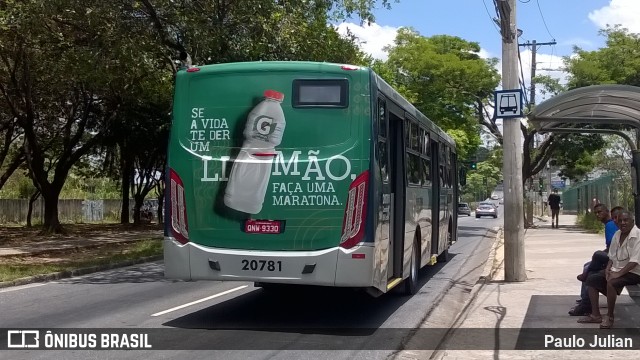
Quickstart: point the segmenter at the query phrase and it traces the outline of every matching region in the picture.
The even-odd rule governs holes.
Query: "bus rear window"
[[[348,107],[348,81],[345,79],[298,79],[293,81],[293,94],[292,105],[294,108],[305,107],[329,107],[344,108]]]

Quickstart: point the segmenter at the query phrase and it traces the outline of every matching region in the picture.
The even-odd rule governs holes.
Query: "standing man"
[[[559,216],[560,207],[561,199],[560,195],[558,195],[558,190],[554,188],[552,194],[549,195],[548,200],[549,207],[551,208],[551,212],[552,228],[558,228]],[[555,220],[555,227],[554,224],[554,218]]]
[[[640,230],[635,225],[634,216],[627,210],[620,212],[618,219],[621,228],[615,235],[611,243],[609,254],[609,261],[605,270],[590,274],[586,281],[592,308],[591,315],[582,318],[577,322],[584,323],[601,323],[600,328],[605,329],[612,328],[614,321],[614,310],[617,297],[625,286],[640,283],[640,268],[638,264],[640,260]],[[603,320],[599,308],[599,293],[605,294],[607,298],[607,315]]]

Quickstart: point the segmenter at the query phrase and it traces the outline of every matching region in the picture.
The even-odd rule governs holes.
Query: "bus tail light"
[[[369,176],[369,171],[367,170],[356,177],[349,187],[348,197],[344,216],[340,246],[346,249],[352,248],[364,239],[367,203]]]
[[[171,228],[174,238],[181,243],[185,244],[189,241],[186,206],[185,201],[185,192],[183,183],[178,174],[172,169],[170,169],[170,214]]]

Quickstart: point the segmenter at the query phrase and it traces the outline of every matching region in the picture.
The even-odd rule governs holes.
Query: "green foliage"
[[[22,177],[18,182],[18,188],[19,198],[24,199],[28,199],[34,194],[38,191],[37,190],[34,186],[33,183],[30,178],[26,177]]]
[[[598,151],[593,157],[595,159],[597,168],[604,170],[614,177],[612,190],[614,198],[617,199],[618,204],[628,209],[632,209],[634,205],[633,197],[632,180],[631,171],[636,171],[629,165],[632,155],[628,143],[616,135],[602,136],[607,145],[606,147]]]
[[[491,150],[485,160],[487,162],[497,169],[503,169],[503,148],[501,147],[496,147]]]
[[[373,69],[422,112],[454,138],[457,144],[460,158],[467,158],[480,145],[479,122],[478,102],[487,102],[499,82],[499,76],[493,65],[495,61],[487,61],[479,57],[480,46],[476,43],[464,40],[458,37],[443,35],[424,37],[411,28],[404,28],[399,31],[394,44],[388,48],[389,57],[386,62],[374,62]]]
[[[329,20],[358,16],[364,21],[373,21],[373,9],[377,6],[390,7],[392,0],[331,0],[289,1],[253,0],[184,2],[179,6],[172,0],[117,2],[66,0],[11,0],[0,7],[0,135],[12,141],[0,143],[0,188],[25,157],[20,155],[22,148],[29,151],[28,160],[34,179],[46,202],[57,201],[59,196],[84,197],[90,187],[89,196],[111,198],[112,189],[97,178],[125,179],[133,166],[149,175],[163,167],[168,131],[173,76],[179,51],[188,53],[196,64],[259,60],[309,60],[361,64],[368,64],[372,60],[359,49],[353,36],[341,37]],[[88,180],[81,184],[64,184],[70,172]],[[0,196],[13,192],[18,196],[28,193],[27,187],[12,189],[10,185]],[[47,214],[45,221],[55,225],[57,214]],[[28,141],[28,148],[16,141],[19,135]]]
[[[556,152],[554,154],[554,158],[550,164],[554,166],[562,166],[560,176],[568,178],[574,181],[582,179],[597,166],[597,159],[596,152],[607,145],[602,136],[597,134],[570,136],[559,139]]]
[[[626,29],[619,26],[602,29],[599,34],[606,37],[606,46],[595,51],[586,51],[578,47],[574,48],[574,56],[566,57],[564,61],[570,74],[569,79],[569,88],[573,88],[601,84],[622,84],[640,86],[640,34],[631,33]]]
[[[501,163],[502,159],[502,148],[497,148],[490,152],[490,153],[485,161],[479,162],[477,164],[477,170],[472,170],[467,172],[467,183],[463,190],[463,199],[469,202],[476,200],[483,200],[490,195],[502,178],[502,167]]]
[[[109,178],[100,178],[83,176],[72,173],[69,176],[60,194],[60,199],[88,199],[92,200],[101,199],[120,199],[120,194],[118,187],[118,183]],[[35,192],[35,188],[32,183],[31,179],[19,173],[15,173],[0,191],[0,198],[5,199],[28,199]]]
[[[343,20],[352,16],[357,16],[362,20],[360,21],[371,23],[376,19],[373,14],[373,10],[378,3],[382,8],[391,9],[391,2],[399,3],[399,0],[383,0],[379,1],[375,0],[330,0],[324,2],[332,5],[331,19],[336,20]]]
[[[576,222],[579,226],[588,231],[598,233],[604,233],[604,224],[596,218],[595,214],[590,212],[585,214],[578,214]]]

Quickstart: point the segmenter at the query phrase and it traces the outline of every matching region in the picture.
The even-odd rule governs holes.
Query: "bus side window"
[[[421,183],[423,187],[429,187],[432,185],[431,180],[431,169],[430,167],[431,163],[429,157],[431,143],[430,145],[429,134],[426,130],[421,128],[420,130],[421,144],[420,154],[421,170]]]
[[[440,187],[444,187],[446,183],[445,174],[445,167],[446,163],[445,162],[445,149],[444,144],[440,143],[439,146],[439,169]]]
[[[381,172],[382,181],[386,183],[389,181],[388,161],[387,144],[386,133],[387,135],[387,122],[386,105],[384,99],[378,99],[378,142],[377,146],[378,150],[378,157],[379,165]]]
[[[450,147],[447,147],[447,167],[448,181],[448,185],[450,188],[453,187],[453,169],[452,152]]]
[[[430,160],[423,157],[421,159],[422,167],[421,171],[422,183],[423,186],[431,186],[430,171]]]
[[[378,103],[378,136],[382,138],[386,139],[387,135],[387,126],[386,109],[386,105],[384,100],[379,98]]]
[[[415,185],[419,186],[421,181],[420,170],[420,160],[418,156],[412,153],[407,153],[408,157],[408,165],[407,169],[408,169],[407,173],[408,181],[410,185]]]
[[[425,144],[425,148],[423,153],[428,157],[432,156],[431,155],[431,145],[430,136],[428,132],[425,132],[425,136],[424,140]]]
[[[417,152],[421,151],[420,150],[419,143],[419,129],[416,123],[411,122],[411,149]]]

